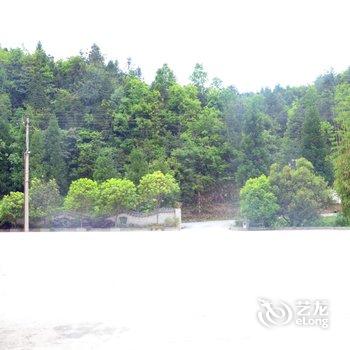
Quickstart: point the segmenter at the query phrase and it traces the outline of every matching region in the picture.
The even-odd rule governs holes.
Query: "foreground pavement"
[[[161,350],[170,349],[271,349],[349,349],[350,341],[348,335],[350,320],[350,289],[348,268],[350,264],[350,232],[326,230],[294,231],[228,231],[226,223],[217,224],[190,225],[182,231],[148,232],[92,232],[0,233],[0,349],[36,350],[143,349]],[[291,324],[267,329],[257,321],[258,297],[284,300],[291,304],[298,299],[326,299],[329,303],[329,328],[301,327]]]

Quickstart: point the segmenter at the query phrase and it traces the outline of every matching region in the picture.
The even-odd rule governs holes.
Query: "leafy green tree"
[[[23,190],[24,117],[30,117],[31,175],[44,180],[55,179],[62,194],[67,192],[69,183],[81,177],[103,180],[121,175],[130,177],[136,184],[146,173],[157,171],[172,173],[181,184],[183,203],[197,203],[198,210],[213,197],[218,198],[218,189],[241,187],[248,178],[266,174],[270,165],[275,162],[290,164],[303,155],[313,162],[316,170],[332,184],[332,174],[325,173],[332,155],[335,130],[341,125],[337,141],[338,192],[343,191],[343,202],[346,209],[346,159],[345,124],[334,120],[334,115],[339,116],[349,93],[345,86],[350,83],[350,70],[337,74],[331,71],[316,79],[315,83],[307,86],[265,89],[255,93],[241,93],[232,86],[225,87],[217,77],[208,87],[208,76],[202,65],[197,64],[191,77],[191,84],[184,86],[176,82],[175,73],[165,64],[157,71],[153,83],[149,85],[141,78],[141,69],[133,67],[130,58],[124,71],[115,60],[106,62],[100,49],[95,43],[88,52],[65,59],[54,60],[39,43],[33,53],[20,49],[0,48],[0,195]],[[311,120],[310,115],[315,112],[320,121]],[[325,147],[318,147],[317,143],[325,143]]]
[[[286,221],[290,226],[302,226],[312,224],[319,216],[319,211],[329,203],[329,192],[326,184],[323,178],[315,174],[313,164],[302,157],[295,162],[295,166],[282,166],[278,164],[274,164],[271,166],[269,179],[275,194],[277,198],[280,209],[279,213]]]
[[[10,177],[12,185],[11,188],[12,191],[23,191],[23,181],[24,175],[23,168],[25,137],[24,123],[22,122],[24,119],[24,110],[18,108],[15,113],[15,117],[19,122],[14,126],[12,125],[10,129],[10,134],[12,141],[9,148],[9,152],[8,159],[10,163]]]
[[[46,182],[41,179],[34,178],[31,182],[30,189],[30,217],[36,219],[43,219],[46,223],[50,220],[61,204],[61,199],[56,181],[52,179]]]
[[[0,195],[6,194],[10,191],[12,187],[11,178],[11,163],[9,158],[11,151],[10,146],[12,142],[11,131],[10,116],[11,118],[11,104],[9,96],[6,94],[0,94],[0,166]]]
[[[83,129],[79,131],[77,138],[77,146],[79,154],[77,161],[77,175],[80,177],[92,178],[95,168],[95,164],[98,157],[100,153],[102,145],[101,134],[100,132],[87,130],[88,129]]]
[[[22,192],[10,192],[10,194],[4,196],[0,202],[0,222],[8,222],[12,224],[16,227],[19,219],[23,218],[24,200],[24,196]]]
[[[33,55],[26,57],[27,63],[27,74],[29,80],[28,85],[28,100],[29,104],[35,108],[41,109],[46,108],[49,104],[50,99],[52,95],[54,87],[54,63],[52,58],[47,55],[42,47],[41,43],[39,42]]]
[[[85,110],[84,105],[76,92],[73,92],[66,89],[58,89],[55,94],[55,98],[53,101],[53,110],[57,118],[60,127],[66,129],[73,127],[73,128],[81,125],[83,121],[83,114]]]
[[[90,51],[88,54],[88,62],[92,64],[99,65],[103,65],[104,63],[104,59],[99,47],[94,43],[91,47]]]
[[[336,90],[335,105],[336,120],[339,126],[337,134],[337,140],[338,138],[334,163],[335,171],[335,187],[341,199],[343,214],[348,218],[350,218],[350,83],[343,83],[338,86]]]
[[[81,228],[83,224],[83,218],[90,216],[95,214],[96,207],[98,203],[99,192],[98,185],[95,181],[86,178],[82,178],[72,182],[70,186],[66,197],[64,201],[64,208],[67,210],[72,211],[80,216],[81,224]]]
[[[259,178],[252,178],[247,181],[240,191],[240,207],[241,213],[244,218],[249,220],[252,226],[256,226],[271,227],[276,222],[279,206],[277,203],[277,198],[273,192],[267,176],[262,174]]]
[[[154,81],[151,86],[154,89],[158,90],[162,99],[164,101],[168,100],[169,96],[169,88],[176,83],[176,79],[174,74],[167,64],[164,64],[161,68],[157,70],[156,75]]]
[[[216,110],[209,108],[205,108],[196,118],[187,123],[187,130],[181,134],[180,139],[182,143],[180,147],[174,150],[172,154],[176,162],[177,176],[181,184],[181,188],[185,198],[196,198],[199,208],[201,204],[201,195],[211,186],[218,183],[225,178],[228,165],[225,159],[227,151],[227,144],[223,137],[224,125]]]
[[[158,208],[163,205],[173,205],[177,199],[180,191],[180,188],[174,177],[170,174],[164,174],[159,171],[153,172],[155,173],[145,175],[141,179],[137,189],[140,197],[140,201],[149,209]]]
[[[283,157],[283,162],[289,163],[296,159],[301,157],[301,153],[302,151],[301,147],[302,143],[301,141],[302,137],[302,132],[304,120],[304,116],[301,111],[301,106],[300,101],[294,101],[293,105],[288,109],[287,113],[288,117],[287,121],[286,130],[283,140],[283,151],[282,149]]]
[[[335,74],[332,70],[317,78],[314,84],[318,94],[317,106],[320,114],[325,121],[332,122],[334,119],[334,106],[335,102],[334,98],[337,79]]]
[[[151,89],[146,83],[135,77],[131,76],[126,78],[122,87],[118,87],[111,96],[112,104],[115,108],[112,117],[113,118],[112,127],[114,134],[124,140],[125,149],[129,148],[129,141],[134,145],[145,139],[152,139],[157,128],[155,124],[155,118],[159,105],[159,93],[157,90]]]
[[[114,178],[118,176],[118,171],[116,162],[117,162],[115,153],[112,148],[102,148],[97,158],[95,163],[93,175],[93,179],[98,182],[101,182],[111,178]]]
[[[276,122],[278,126],[276,130],[279,136],[283,136],[285,131],[288,117],[287,111],[288,107],[285,96],[285,90],[279,86],[277,86],[272,90],[268,88],[262,89],[261,94],[264,98],[264,112],[272,118]]]
[[[137,194],[136,187],[132,181],[125,179],[117,179],[113,178],[108,180],[104,182],[100,185],[99,204],[99,212],[106,215],[116,215],[120,214],[123,210],[127,210],[134,209],[137,203]]]
[[[149,167],[146,157],[146,156],[142,149],[140,149],[134,148],[131,152],[128,158],[128,162],[125,166],[125,171],[126,177],[133,181],[134,183],[138,184],[140,180],[144,175],[148,173]]]
[[[52,116],[45,134],[45,149],[44,160],[46,168],[46,175],[48,179],[55,179],[61,191],[65,190],[67,185],[66,178],[66,165],[64,161],[64,150],[62,142],[62,136],[61,131],[59,127],[58,122],[56,117]]]
[[[321,122],[316,106],[312,106],[307,109],[305,119],[303,126],[302,133],[302,148],[301,153],[303,157],[310,161],[313,165],[317,173],[325,177],[329,174],[329,166],[326,162],[326,155],[325,140],[322,133],[321,126]]]
[[[264,136],[264,116],[259,106],[261,101],[260,98],[255,97],[246,101],[245,108],[245,119],[243,125],[242,135],[240,147],[239,146],[238,166],[236,174],[236,180],[239,184],[243,184],[248,179],[252,177],[256,177],[266,172],[269,165],[269,158],[267,150],[267,142]]]
[[[207,73],[206,73],[202,64],[197,63],[195,66],[193,71],[190,77],[190,80],[194,86],[196,86],[198,90],[198,96],[203,105],[205,104],[206,87],[207,79]]]
[[[39,129],[34,129],[30,135],[30,152],[31,150],[30,159],[30,174],[32,178],[42,179],[46,178],[46,168],[44,160],[45,154],[46,153],[45,148],[45,136],[43,132]]]

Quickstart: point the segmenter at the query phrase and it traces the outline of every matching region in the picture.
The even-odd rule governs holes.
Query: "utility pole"
[[[25,143],[24,164],[24,230],[25,232],[29,232],[29,153],[30,155],[29,146],[29,119],[30,118],[26,117],[25,122],[25,135],[26,133]]]

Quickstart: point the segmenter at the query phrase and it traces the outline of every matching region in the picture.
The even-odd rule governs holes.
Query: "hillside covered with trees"
[[[142,71],[129,60],[125,70],[121,69],[117,61],[106,62],[98,46],[94,44],[88,53],[57,61],[47,54],[39,42],[35,52],[30,53],[20,49],[0,49],[0,198],[12,192],[23,192],[24,116],[30,117],[30,160],[31,178],[43,181],[55,180],[60,194],[65,196],[73,181],[84,178],[100,183],[112,178],[128,179],[138,187],[141,177],[159,171],[173,176],[180,185],[182,206],[195,207],[199,212],[207,202],[216,203],[231,201],[248,179],[268,175],[272,164],[291,165],[296,159],[304,158],[311,163],[316,174],[329,186],[336,184],[344,203],[350,203],[349,163],[350,77],[350,69],[337,75],[332,71],[320,76],[310,86],[265,88],[256,93],[241,93],[232,86],[225,87],[217,77],[210,82],[202,65],[196,64],[190,78],[191,84],[181,86],[176,80],[174,71],[165,63],[157,72],[152,83],[148,85],[142,78]]]

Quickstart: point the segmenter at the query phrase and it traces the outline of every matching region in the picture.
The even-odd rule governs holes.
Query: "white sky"
[[[89,48],[95,41],[108,59],[116,59],[124,65],[127,57],[132,57],[134,64],[140,66],[147,82],[152,81],[155,71],[164,63],[168,63],[181,83],[186,83],[195,63],[202,63],[211,78],[217,75],[226,85],[233,84],[241,91],[258,90],[263,86],[286,85],[297,85],[310,83],[319,75],[332,68],[340,72],[350,66],[349,24],[350,2],[346,0],[217,0],[213,1],[181,0],[172,1],[160,0],[101,0],[97,1],[69,0],[2,0],[1,4],[0,43],[2,47],[24,47],[31,51],[40,39],[47,52],[57,58],[71,56]]]

